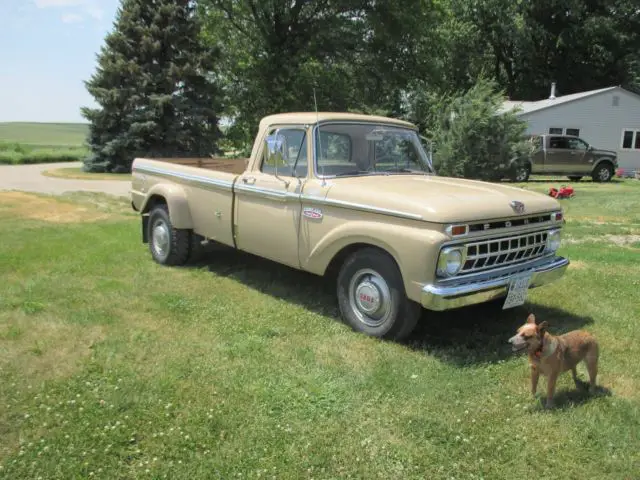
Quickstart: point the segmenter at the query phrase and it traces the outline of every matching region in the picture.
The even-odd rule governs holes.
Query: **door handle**
[[[242,179],[243,183],[250,185],[251,185],[255,184],[256,178],[254,177],[243,177]]]

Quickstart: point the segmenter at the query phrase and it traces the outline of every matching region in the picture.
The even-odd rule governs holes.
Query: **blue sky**
[[[95,69],[97,53],[107,32],[111,30],[119,0],[0,0],[0,121],[79,122],[84,121],[79,112],[81,106],[95,106],[93,100],[86,90],[83,81],[89,79]]]

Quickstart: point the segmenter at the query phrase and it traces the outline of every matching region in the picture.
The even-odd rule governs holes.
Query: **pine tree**
[[[116,15],[113,31],[108,34],[97,58],[97,69],[85,86],[100,108],[81,108],[82,114],[90,123],[88,139],[91,154],[84,162],[86,171],[129,172],[134,158],[138,156],[167,157],[194,156],[207,156],[218,152],[217,142],[221,134],[218,125],[219,99],[221,95],[216,81],[212,76],[219,51],[204,47],[200,40],[200,24],[192,0],[122,0]]]

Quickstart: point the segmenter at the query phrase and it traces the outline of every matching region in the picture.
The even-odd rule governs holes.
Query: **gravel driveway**
[[[131,182],[119,180],[86,180],[53,178],[42,175],[43,171],[51,169],[82,166],[82,162],[67,162],[61,163],[9,166],[0,164],[0,190],[16,190],[59,195],[71,191],[84,191],[105,193],[118,196],[129,197]]]

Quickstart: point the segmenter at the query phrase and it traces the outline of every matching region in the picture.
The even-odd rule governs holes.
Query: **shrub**
[[[440,175],[486,180],[497,179],[504,176],[512,159],[520,158],[529,154],[532,147],[530,143],[525,141],[526,123],[518,118],[513,112],[501,113],[499,109],[504,99],[503,92],[497,91],[495,82],[481,79],[475,85],[465,92],[454,94],[447,94],[440,97],[427,97],[418,95],[414,97],[413,116],[419,115],[423,118],[412,118],[413,121],[429,129],[428,137],[434,144],[434,165]]]

